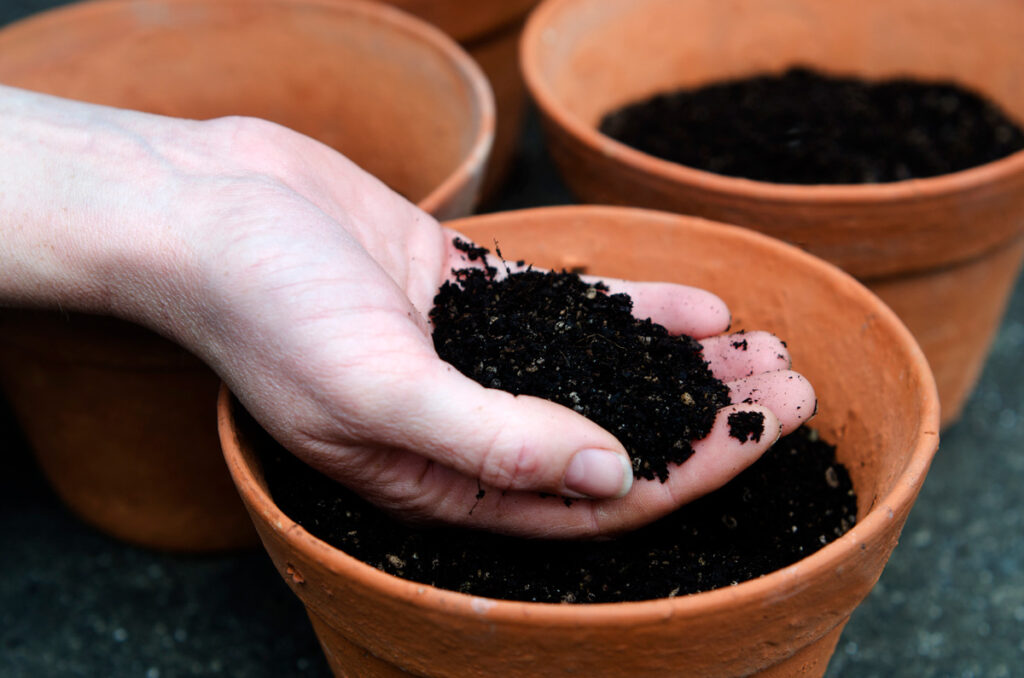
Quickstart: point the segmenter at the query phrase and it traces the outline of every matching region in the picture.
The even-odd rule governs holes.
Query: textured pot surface
[[[384,0],[393,5],[431,22],[459,41],[483,70],[494,91],[496,112],[495,138],[481,191],[483,201],[493,196],[501,186],[514,160],[517,141],[523,120],[526,97],[518,60],[518,45],[524,19],[539,0]]]
[[[522,64],[527,85],[542,114],[553,156],[571,189],[584,201],[660,208],[754,228],[802,247],[846,269],[883,295],[895,307],[912,303],[895,298],[896,278],[919,274],[935,283],[930,309],[902,316],[919,340],[937,375],[946,424],[957,417],[987,353],[995,327],[987,318],[999,318],[1021,259],[1001,266],[999,292],[991,294],[992,284],[964,291],[965,297],[990,308],[950,321],[970,330],[963,339],[965,347],[949,352],[944,342],[933,341],[932,321],[949,313],[939,289],[958,286],[940,274],[1012,246],[1024,231],[1024,151],[977,168],[933,178],[873,185],[785,185],[716,175],[655,158],[617,142],[596,131],[602,115],[656,93],[803,65],[832,73],[873,78],[897,76],[951,80],[987,96],[1024,124],[1024,4],[1011,0],[964,3],[957,0],[729,0],[548,0],[532,14],[522,40]]]
[[[858,523],[849,533],[806,559],[770,575],[729,588],[678,598],[635,603],[588,605],[535,604],[483,599],[412,583],[377,571],[316,539],[280,512],[273,502],[225,391],[219,405],[221,440],[230,470],[277,570],[306,605],[336,675],[505,676],[742,676],[760,672],[766,676],[822,676],[845,621],[881,575],[938,444],[938,403],[933,379],[917,343],[891,311],[853,278],[802,251],[748,230],[671,214],[624,208],[575,206],[496,214],[451,222],[451,226],[481,243],[498,242],[505,256],[548,267],[583,267],[598,276],[674,281],[702,286],[722,296],[734,311],[734,329],[771,329],[788,342],[796,369],[809,377],[818,392],[820,411],[814,423],[826,438],[838,444],[838,458],[849,467],[859,498]]]
[[[7,309],[0,316],[0,387],[9,401],[46,477],[60,498],[85,521],[122,540],[159,549],[196,551],[230,549],[257,545],[257,538],[219,454],[214,415],[218,378],[196,358],[175,345],[145,330],[114,319]]]
[[[511,24],[519,23],[539,0],[377,0],[393,5],[424,19],[439,27],[462,44],[468,45],[487,38],[489,34],[500,31]]]
[[[494,141],[480,193],[481,201],[487,201],[498,193],[514,162],[525,115],[527,100],[525,88],[519,66],[519,44],[524,21],[520,20],[465,46],[486,74],[495,96],[496,116]]]
[[[202,119],[238,114],[270,119],[332,146],[430,212],[443,219],[470,213],[475,204],[494,131],[494,98],[483,73],[467,53],[440,30],[386,5],[345,0],[103,0],[75,4],[29,17],[0,31],[0,82],[86,101],[169,115]]]
[[[0,30],[0,82],[87,101],[194,119],[242,113],[277,121],[335,147],[441,218],[469,213],[474,207],[493,136],[494,114],[491,91],[480,69],[460,47],[436,28],[385,5],[337,0],[107,0],[77,4],[39,14]],[[121,539],[159,548],[210,551],[257,542],[219,454],[215,417],[217,377],[194,358],[156,336],[119,321],[3,312],[0,316],[0,382],[48,478],[64,500],[88,522]]]

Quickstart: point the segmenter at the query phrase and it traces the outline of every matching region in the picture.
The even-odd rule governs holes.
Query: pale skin
[[[734,346],[727,306],[711,292],[677,285],[604,280],[615,291],[632,295],[636,314],[701,339],[714,374],[728,383],[735,404],[721,410],[714,427],[688,462],[672,469],[668,482],[632,480],[627,453],[613,435],[571,410],[543,400],[482,388],[436,357],[427,316],[438,287],[466,262],[452,245],[453,233],[333,150],[271,122],[235,117],[202,122],[168,118],[63,100],[0,86],[0,304],[114,315],[170,337],[203,359],[270,433],[301,459],[400,517],[413,521],[444,522],[526,536],[579,538],[609,535],[642,525],[718,487],[756,460],[779,435],[793,430],[813,415],[816,395],[807,380],[791,370],[788,350],[778,338],[763,332],[746,332],[746,351]],[[763,413],[766,431],[759,442],[729,436],[726,415],[739,409]],[[570,507],[541,493],[577,498]]]

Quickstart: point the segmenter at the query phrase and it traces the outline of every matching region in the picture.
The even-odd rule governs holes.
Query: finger
[[[364,421],[365,437],[389,447],[413,451],[433,461],[499,490],[532,490],[582,497],[608,498],[622,496],[632,484],[632,469],[626,450],[612,434],[570,409],[533,396],[516,396],[501,390],[485,388],[458,372],[454,367],[433,357],[424,359],[414,368],[397,371],[365,395],[356,421]],[[401,426],[395,425],[396,412],[401,418]]]
[[[754,403],[769,408],[777,417],[782,425],[783,435],[790,433],[807,421],[816,413],[817,401],[813,387],[808,380],[798,373],[791,370],[779,370],[771,372],[765,372],[728,382],[732,403]]]
[[[685,334],[697,338],[709,337],[727,331],[731,321],[730,311],[724,301],[709,291],[690,286],[660,282],[639,282],[592,276],[580,276],[589,284],[605,283],[610,294],[623,293],[629,295],[633,302],[632,314],[639,319],[649,319],[663,326],[672,334]],[[492,267],[498,280],[510,273],[523,271],[531,266],[529,262],[504,260],[453,231],[447,231],[450,236],[448,251],[449,258],[445,273],[448,279],[452,279],[451,271],[471,267]]]
[[[723,381],[731,381],[759,373],[791,368],[791,362],[788,350],[783,342],[773,334],[761,331],[751,331],[711,337],[701,340],[704,357],[709,363],[710,368],[715,377]]]
[[[684,463],[673,467],[666,483],[642,480],[624,498],[604,501],[583,500],[567,501],[556,496],[521,491],[503,492],[409,453],[392,452],[384,463],[378,464],[383,473],[372,482],[365,478],[358,485],[362,491],[373,487],[371,500],[405,519],[420,522],[454,524],[532,538],[590,538],[610,535],[639,527],[667,514],[682,505],[719,488],[759,458],[778,438],[781,424],[770,410],[756,405],[734,405],[722,409],[708,437],[694,443],[694,455]],[[760,435],[736,434],[730,419],[736,413],[751,413],[760,419]]]
[[[693,443],[694,454],[683,464],[672,467],[667,482],[639,481],[625,498],[612,502],[601,502],[600,532],[607,534],[634,529],[722,487],[757,460],[778,440],[782,433],[782,424],[773,411],[760,405],[738,404],[720,409],[710,433],[701,440]]]
[[[586,276],[586,280],[602,280],[609,288],[609,293],[626,293],[633,301],[633,316],[642,319],[649,319],[663,326],[672,334],[686,334],[692,337],[701,338],[717,335],[727,330],[731,321],[730,311],[724,301],[714,294],[699,288],[669,283],[627,281],[611,278],[602,279]]]

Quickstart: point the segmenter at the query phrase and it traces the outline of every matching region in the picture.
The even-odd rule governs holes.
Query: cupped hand
[[[205,360],[263,426],[296,456],[387,510],[409,520],[445,522],[527,536],[582,537],[610,534],[642,525],[725,483],[815,412],[815,396],[808,382],[790,369],[787,348],[772,335],[754,332],[728,337],[729,312],[722,301],[707,291],[675,285],[605,280],[613,290],[633,297],[635,314],[702,340],[713,373],[729,385],[734,404],[720,411],[710,435],[694,443],[695,455],[671,471],[668,481],[633,481],[628,455],[613,435],[570,409],[543,400],[482,387],[436,357],[427,318],[437,288],[465,263],[450,231],[333,150],[277,125],[247,118],[185,121],[43,99],[32,101],[65,128],[85,127],[93,137],[68,158],[66,142],[34,147],[28,172],[76,183],[57,198],[67,214],[79,215],[75,232],[85,264],[70,266],[63,241],[56,258],[26,260],[29,278],[47,266],[46,286],[14,288],[29,303],[62,303],[57,290],[66,288],[64,307],[117,315],[144,324],[174,339]],[[727,415],[740,409],[763,413],[765,432],[758,441],[730,436]],[[569,505],[546,494],[578,498]]]
[[[205,340],[197,347],[247,407],[280,442],[311,465],[404,519],[446,522],[524,535],[555,537],[595,536],[637,527],[725,483],[762,454],[779,435],[795,428],[814,412],[814,393],[807,381],[790,370],[787,350],[779,340],[762,332],[721,338],[729,323],[728,308],[710,292],[674,285],[605,281],[633,297],[637,315],[705,340],[713,374],[729,384],[735,404],[723,409],[710,435],[695,444],[695,456],[671,472],[669,482],[633,481],[628,455],[613,435],[573,411],[547,401],[483,388],[437,358],[426,319],[439,285],[466,264],[449,231],[334,152],[279,128],[263,128],[245,146],[263,151],[248,158],[257,180],[235,181],[232,217],[212,230],[218,237],[205,239]],[[729,436],[728,415],[740,409],[763,413],[766,433],[758,441]],[[221,193],[206,198],[221,205],[202,206],[196,215],[225,212]],[[567,506],[540,493],[585,498]],[[284,153],[286,162],[266,163]]]

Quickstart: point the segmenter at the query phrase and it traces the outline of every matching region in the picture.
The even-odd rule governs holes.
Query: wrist
[[[4,244],[0,251],[0,305],[46,307],[137,318],[140,304],[153,303],[153,286],[178,286],[189,250],[174,231],[166,226],[166,209],[172,200],[168,187],[174,187],[173,172],[145,136],[145,126],[178,122],[0,87],[0,238]]]

